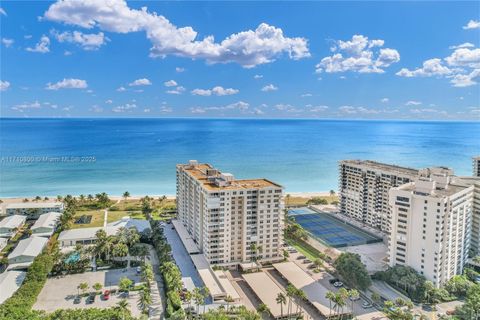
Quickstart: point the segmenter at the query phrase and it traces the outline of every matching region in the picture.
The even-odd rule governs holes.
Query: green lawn
[[[130,217],[138,219],[145,219],[143,215],[140,211],[125,211],[123,210],[119,211],[115,211],[109,210],[108,212],[107,221],[108,223],[120,220],[121,219],[126,216],[130,216]],[[140,216],[142,217],[137,217]]]
[[[92,217],[91,222],[88,224],[78,224],[72,223],[71,229],[83,228],[98,227],[102,227],[104,223],[104,210],[83,210],[81,211],[77,211],[75,214],[74,218],[74,222],[83,215],[91,215]]]
[[[318,258],[320,258],[320,254],[318,250],[312,247],[312,246],[305,242],[292,239],[286,239],[287,243],[292,246],[312,261],[313,261]]]

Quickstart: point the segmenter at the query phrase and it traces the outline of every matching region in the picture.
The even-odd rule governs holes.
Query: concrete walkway
[[[149,319],[163,319],[163,315],[165,308],[165,301],[166,301],[163,282],[159,269],[160,265],[158,257],[153,247],[149,246],[150,253],[149,258],[151,264],[155,275],[154,279],[155,281],[151,287],[151,293],[152,303],[150,307],[149,314]]]

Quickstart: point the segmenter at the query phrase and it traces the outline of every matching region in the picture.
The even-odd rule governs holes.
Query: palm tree
[[[296,292],[296,298],[300,301],[305,300],[303,301],[307,300],[307,297],[305,293],[302,289],[297,289]],[[300,305],[301,304],[297,303],[297,314],[299,313],[300,309]]]
[[[359,291],[355,289],[352,289],[348,291],[348,294],[351,301],[351,309],[353,315],[354,313],[354,302],[356,299],[357,301],[360,296]]]
[[[335,293],[331,291],[328,291],[326,294],[325,298],[329,300],[329,317],[331,316],[332,306],[332,302],[334,302],[336,297],[335,298]]]
[[[85,294],[89,287],[88,283],[84,282],[83,282],[79,284],[77,288],[81,290],[83,294]]]
[[[89,200],[87,201],[91,201],[90,202],[94,200],[94,196],[92,194],[88,194],[87,199]]]
[[[226,295],[228,296],[225,298],[226,306],[226,310],[228,314],[229,308],[229,304],[235,301],[234,300],[230,295]]]
[[[199,308],[200,304],[202,304],[204,300],[203,296],[200,289],[201,288],[195,287],[193,291],[193,300],[195,301],[197,312],[195,313],[199,314]]]
[[[279,304],[280,304],[281,310],[281,316],[283,319],[283,305],[286,304],[286,298],[284,294],[283,293],[279,293],[276,298],[276,303]]]
[[[134,282],[127,277],[122,277],[119,282],[118,287],[119,287],[119,291],[126,292],[128,296],[128,294],[133,283]]]
[[[124,201],[125,199],[126,201],[129,196],[130,198],[130,193],[127,191],[126,190],[123,194]]]
[[[84,204],[85,200],[85,195],[81,194],[79,197],[80,203],[83,204]]]
[[[117,307],[122,313],[122,317],[124,320],[124,313],[127,311],[129,304],[126,299],[122,299],[117,303]]]
[[[96,283],[91,287],[98,292],[99,290],[100,292],[103,286],[101,285],[103,284],[96,282],[98,283]]]
[[[146,286],[144,286],[142,290],[140,290],[139,296],[138,305],[144,314],[148,314],[149,306],[150,306],[152,302],[150,288]]]
[[[340,319],[344,318],[343,317],[343,309],[346,304],[346,300],[348,297],[348,291],[344,288],[340,288],[336,295],[336,300],[337,310],[340,314],[340,310],[341,310]]]
[[[329,193],[332,198],[335,194],[335,191],[334,190],[330,190],[330,192]]]
[[[270,312],[270,311],[267,305],[263,303],[261,303],[257,308],[257,312],[261,315],[263,315],[265,313],[269,314]]]
[[[291,306],[292,300],[295,295],[296,291],[296,289],[292,284],[288,284],[286,288],[286,292],[288,299],[289,297],[288,305],[288,309],[287,315],[290,316],[291,312]]]

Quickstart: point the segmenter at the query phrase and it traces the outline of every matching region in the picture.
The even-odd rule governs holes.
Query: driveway
[[[102,291],[108,289],[117,289],[120,278],[125,277],[129,278],[137,283],[141,281],[140,277],[136,273],[134,268],[128,269],[117,269],[107,270],[62,276],[48,279],[38,297],[33,309],[51,312],[61,308],[65,309],[72,308],[89,308],[93,307],[104,308],[115,306],[117,302],[121,300],[123,296],[112,295],[109,300],[102,300],[97,296],[94,304],[86,304],[84,297],[79,304],[74,304],[73,301],[78,292],[77,286],[84,281],[90,286],[88,292],[93,292],[92,286],[97,282],[103,285]],[[138,296],[137,292],[131,292],[127,299],[133,316],[138,317],[141,313],[137,306]]]

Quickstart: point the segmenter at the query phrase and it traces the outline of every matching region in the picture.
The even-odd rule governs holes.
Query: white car
[[[334,283],[333,282],[333,286],[338,288],[343,286],[343,283],[339,281],[338,281]]]
[[[365,301],[366,302],[363,302],[362,306],[364,309],[368,309],[373,307],[373,305]]]

